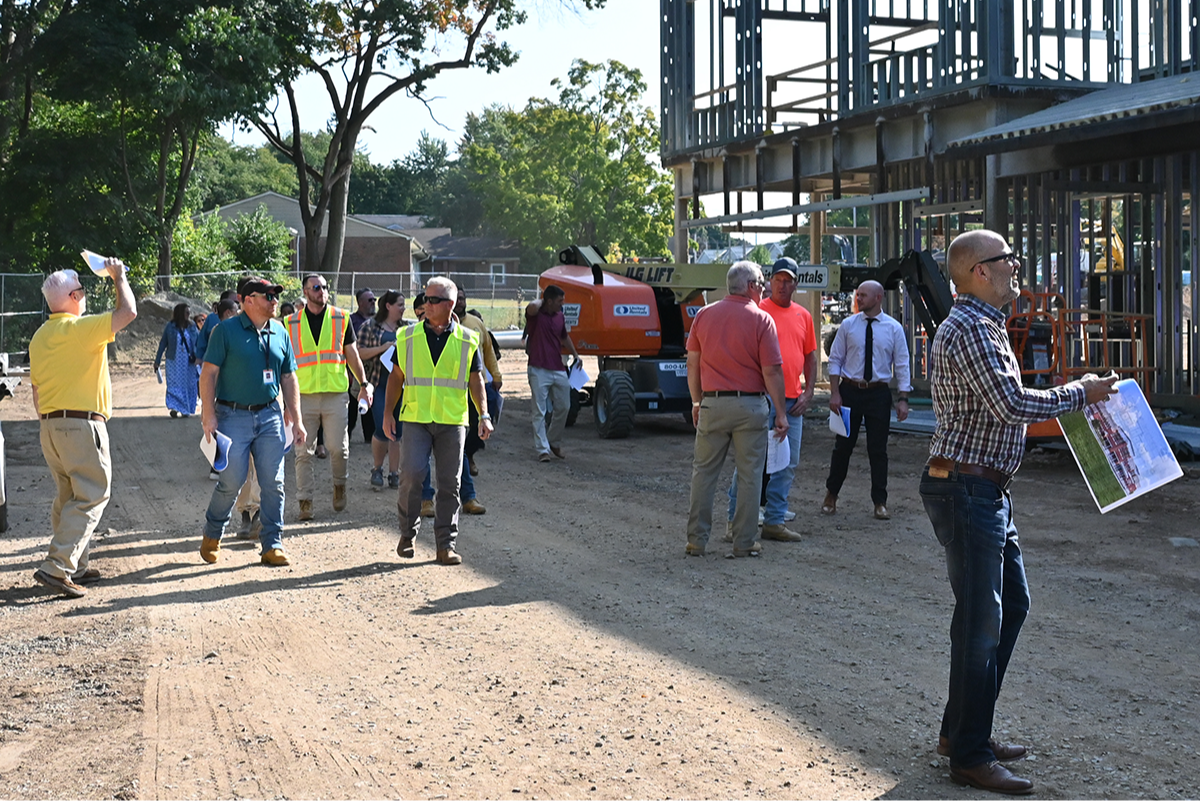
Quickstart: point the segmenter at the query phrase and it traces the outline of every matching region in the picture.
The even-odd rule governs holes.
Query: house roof
[[[520,254],[519,242],[515,240],[505,240],[494,237],[455,237],[447,233],[428,240],[421,240],[427,252],[437,259],[470,261],[496,259],[513,260],[518,259]]]
[[[298,200],[270,191],[204,212],[199,217],[215,213],[226,219],[231,219],[254,212],[259,206],[265,206],[272,217],[297,232],[303,232],[303,223]],[[364,238],[401,237],[410,241],[414,238],[410,234],[380,226],[356,215],[347,215],[346,230],[346,238]],[[328,217],[326,217],[322,230],[322,236],[328,235]]]
[[[1096,138],[1114,133],[1116,128],[1132,125],[1140,128],[1192,121],[1200,117],[1200,76],[1191,74],[1120,85],[1102,89],[949,142],[945,149],[959,151],[987,146],[989,152],[1019,149],[1066,141],[1074,134],[1077,139]]]
[[[421,229],[425,227],[422,222],[422,217],[418,215],[390,214],[359,214],[353,216],[376,225],[393,230],[408,231],[414,229]]]

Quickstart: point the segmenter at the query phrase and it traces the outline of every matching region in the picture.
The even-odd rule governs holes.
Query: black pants
[[[358,401],[356,392],[349,391],[348,418],[348,431],[353,434],[357,422],[361,422],[361,426],[364,442],[370,443],[374,432],[374,417],[370,409],[363,415],[358,415]],[[386,387],[377,387],[377,392]]]
[[[887,449],[892,403],[891,390],[887,387],[860,389],[852,385],[842,383],[839,389],[843,405],[850,410],[849,437],[837,436],[832,453],[830,471],[826,485],[829,492],[835,496],[839,494],[847,474],[851,455],[856,445],[861,427],[865,421],[867,446],[871,477],[871,496],[873,504],[886,504],[888,463]]]

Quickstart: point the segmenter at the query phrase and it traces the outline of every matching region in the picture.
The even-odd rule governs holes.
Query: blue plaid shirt
[[[1085,392],[1079,382],[1049,389],[1034,389],[1022,385],[1020,367],[1009,340],[1004,312],[973,296],[960,293],[949,316],[937,331],[932,347],[929,377],[937,426],[930,445],[930,455],[985,466],[1011,475],[1019,468],[1025,448],[1026,426],[1084,408]]]

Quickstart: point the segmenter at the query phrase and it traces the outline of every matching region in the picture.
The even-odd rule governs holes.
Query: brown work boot
[[[347,502],[346,489],[345,485],[334,485],[333,490],[333,509],[338,512],[342,511],[346,508]]]
[[[402,536],[397,547],[397,555],[403,558],[413,558],[415,554],[414,541],[414,537],[406,537]]]
[[[761,535],[763,539],[785,542],[797,542],[801,541],[801,535],[787,528],[782,524],[764,524]]]
[[[284,551],[280,548],[274,548],[268,550],[261,555],[261,563],[276,567],[285,566],[290,565],[290,561]]]
[[[203,560],[208,563],[215,563],[218,559],[221,548],[219,539],[202,537],[202,542],[200,548],[200,554]]]
[[[307,500],[299,500],[299,511],[298,520],[302,521],[313,520],[312,502],[311,499]]]
[[[890,520],[890,515],[885,504],[874,504],[874,518],[881,520]]]
[[[463,560],[461,556],[457,554],[453,546],[447,549],[438,549],[436,560],[439,564],[452,566],[461,564]]]
[[[479,470],[476,464],[474,456],[468,456],[468,464],[469,472],[471,476],[479,476]]]
[[[471,499],[463,503],[462,508],[467,514],[476,515],[482,515],[486,513],[486,507],[476,499]]]
[[[762,549],[761,543],[758,541],[754,541],[749,549],[745,550],[734,548],[731,555],[727,558],[733,558],[756,557],[760,556]]]
[[[832,493],[827,491],[820,510],[823,515],[832,515],[836,513],[837,496]]]
[[[425,518],[429,518],[431,519],[435,517],[435,509],[433,500],[423,500],[421,503],[420,517]]]

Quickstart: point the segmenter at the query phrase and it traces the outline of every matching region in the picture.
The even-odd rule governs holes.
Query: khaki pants
[[[46,560],[40,569],[58,578],[65,578],[88,569],[90,541],[110,498],[112,469],[106,423],[72,418],[53,418],[41,421],[40,440],[44,456],[58,490],[51,509],[52,536]]]
[[[260,510],[261,492],[257,480],[255,465],[251,460],[246,482],[242,486],[236,501],[236,509],[238,513],[246,512],[252,516]]]
[[[754,541],[757,525],[757,515],[767,448],[768,405],[766,397],[754,397],[704,397],[701,406],[699,424],[696,431],[687,536],[690,544],[702,548],[706,546],[712,529],[714,491],[728,451],[732,445],[737,473],[736,509],[733,522],[734,550],[749,551]]]
[[[300,399],[301,414],[305,429],[309,432],[304,448],[297,451],[296,464],[297,500],[309,500],[313,499],[314,477],[314,462],[318,428],[323,424],[326,447],[329,452],[332,471],[332,485],[337,486],[346,486],[348,475],[349,441],[348,424],[348,398],[345,392],[301,394]]]

